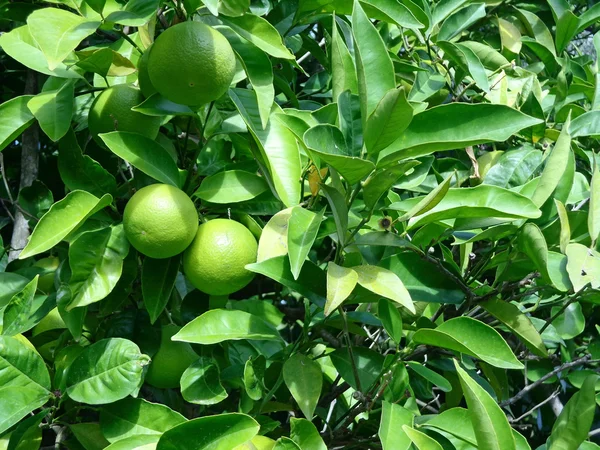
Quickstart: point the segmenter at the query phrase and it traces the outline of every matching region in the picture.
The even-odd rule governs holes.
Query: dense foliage
[[[197,450],[263,449],[508,450],[597,450],[597,374],[600,363],[599,309],[600,299],[600,141],[599,4],[583,0],[439,0],[93,0],[3,1],[0,5],[0,171],[0,243],[0,447],[15,450],[43,448]],[[157,182],[182,188],[193,200],[203,222],[225,217],[242,223],[258,239],[258,261],[245,267],[257,276],[245,287],[229,296],[209,296],[194,288],[184,274],[181,255],[155,260],[136,251],[124,235],[123,213],[128,200],[143,187]],[[197,107],[173,103],[144,83],[141,57],[164,31],[184,21],[203,21],[227,39],[235,53],[236,65],[230,89],[216,100]],[[114,132],[88,131],[88,114],[94,98],[107,86],[143,84],[134,108],[133,130],[114,120]],[[162,382],[171,372],[175,373],[175,387]]]

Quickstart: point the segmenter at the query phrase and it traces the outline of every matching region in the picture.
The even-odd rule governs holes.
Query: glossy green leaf
[[[283,378],[285,383],[304,415],[308,420],[312,420],[313,415],[321,393],[322,385],[322,371],[320,365],[308,357],[297,352],[293,356],[286,360],[283,366]]]
[[[230,89],[229,94],[245,122],[261,149],[276,191],[278,196],[287,207],[299,204],[301,188],[300,184],[301,174],[300,154],[295,136],[279,117],[277,108],[272,109],[268,126],[263,130],[262,128],[256,94],[252,91],[240,89]]]
[[[208,202],[222,204],[234,203],[249,200],[261,194],[269,189],[267,182],[261,177],[255,174],[249,172],[238,170],[232,170],[217,173],[203,179],[200,186],[194,195]]]
[[[484,183],[507,188],[512,188],[525,184],[535,172],[542,162],[542,152],[532,146],[524,146],[517,149],[504,152],[489,170],[484,174]]]
[[[294,60],[295,58],[285,46],[280,35],[275,27],[272,26],[268,21],[263,18],[253,14],[244,14],[243,16],[237,17],[229,17],[219,16],[224,24],[230,27],[243,38],[247,40],[271,56],[278,58]]]
[[[386,299],[380,299],[378,303],[377,314],[383,325],[385,330],[398,346],[403,335],[402,322],[402,318],[398,309],[392,302]]]
[[[301,450],[301,449],[292,439],[285,437],[280,437],[276,442],[272,450]]]
[[[358,284],[374,293],[394,301],[407,309],[414,314],[415,310],[410,294],[398,276],[393,272],[387,269],[381,267],[369,265],[361,265],[353,268],[358,275]]]
[[[573,119],[570,124],[569,129],[569,134],[574,138],[588,136],[600,135],[600,111],[590,111]]]
[[[364,347],[353,347],[353,359],[356,365],[361,387],[366,390],[374,383],[376,382],[380,375],[384,364],[384,357],[379,353]],[[347,348],[340,348],[330,354],[331,360],[334,366],[343,379],[354,389],[358,391],[358,384],[356,381],[354,371],[352,367],[352,361]]]
[[[491,142],[504,141],[521,130],[543,122],[541,120],[525,115],[517,110],[504,105],[452,103],[432,108],[414,116],[410,125],[400,137],[380,153],[378,165],[383,165],[402,159],[427,155],[437,151],[466,148],[467,146]],[[436,124],[435,128],[430,124]]]
[[[42,130],[51,140],[55,142],[62,138],[70,128],[73,111],[74,95],[74,86],[72,82],[66,81],[59,89],[50,91],[45,91],[32,98],[27,104],[28,108],[37,120]]]
[[[481,304],[482,307],[493,316],[504,324],[515,334],[519,337],[531,352],[543,358],[547,357],[548,353],[540,335],[528,317],[520,311],[518,307],[511,303],[497,299],[491,299]]]
[[[255,401],[259,400],[263,397],[265,389],[264,381],[264,377],[266,366],[266,359],[262,354],[255,358],[249,358],[244,365],[243,380],[245,391],[249,398]]]
[[[180,254],[167,259],[154,259],[146,256],[143,262],[141,280],[144,305],[150,316],[150,321],[152,324],[156,321],[163,311],[169,300],[174,287],[180,264]]]
[[[0,385],[4,388],[9,388],[24,387],[39,392],[48,397],[51,386],[49,373],[43,360],[37,351],[16,338],[7,336],[0,336]]]
[[[419,329],[413,336],[414,342],[446,348],[473,356],[482,360],[495,367],[510,369],[522,369],[523,365],[517,359],[508,345],[499,333],[488,325],[468,317],[457,317],[443,323],[434,329]]]
[[[390,90],[385,94],[371,115],[367,119],[364,139],[367,150],[370,155],[375,155],[396,140],[409,125],[412,120],[414,112],[412,105],[408,102],[404,88]]]
[[[348,90],[353,94],[358,94],[358,88],[357,77],[353,59],[342,37],[339,32],[336,24],[335,13],[333,19],[331,54],[332,78],[332,88],[333,102],[337,101],[341,93]]]
[[[451,182],[455,174],[449,176],[424,197],[408,211],[398,218],[397,221],[400,222],[408,220],[415,216],[418,216],[427,212],[434,208],[444,199],[450,188]]]
[[[106,22],[112,22],[127,26],[131,26],[140,27],[146,24],[155,13],[159,5],[159,0],[130,0],[122,10],[111,12],[106,18]]]
[[[486,185],[482,185],[472,188],[450,188],[441,201],[430,210],[415,217],[409,223],[409,229],[429,223],[447,219],[488,218],[493,217],[506,219],[527,218],[536,218],[542,215],[540,211],[529,198],[515,192],[494,186]],[[409,211],[423,199],[423,197],[415,197],[405,201],[391,204],[388,208],[393,210],[404,211]]]
[[[27,244],[19,256],[20,260],[49,250],[77,229],[88,217],[102,209],[111,203],[112,199],[111,195],[107,194],[99,198],[85,191],[77,190],[69,193],[61,200],[55,203],[45,215],[40,219],[32,233]]]
[[[14,295],[1,313],[2,313],[2,335],[12,336],[29,330],[45,316],[52,307],[53,297],[42,297],[35,298],[36,290],[38,286],[39,275],[36,275],[22,290]],[[43,301],[48,298],[50,302]]]
[[[459,45],[465,46],[472,50],[486,68],[492,70],[497,70],[503,67],[507,68],[510,66],[510,62],[499,52],[490,46],[484,43],[476,41],[462,41]]]
[[[150,436],[158,436],[177,425],[186,421],[183,416],[164,405],[157,403],[152,403],[142,399],[137,399],[129,397],[119,401],[102,407],[100,414],[100,424],[103,436],[110,442],[115,442],[135,436],[143,435]]]
[[[567,121],[564,125],[557,141],[549,156],[545,159],[545,166],[540,178],[540,180],[531,198],[536,205],[540,207],[550,198],[557,188],[561,179],[565,173],[571,153],[571,137],[569,133],[569,122]]]
[[[473,50],[466,46],[460,44],[456,44],[446,41],[438,41],[437,45],[444,51],[446,56],[453,60],[464,72],[470,74],[477,86],[487,93],[490,90],[488,78],[483,65]]]
[[[292,214],[293,208],[288,208],[278,212],[272,216],[265,226],[261,234],[258,245],[257,263],[279,256],[288,255],[288,242],[289,224]]]
[[[581,290],[585,285],[590,284],[592,288],[596,288],[600,287],[600,253],[586,247],[577,243],[572,243],[567,246],[566,253],[568,259],[566,268],[571,282],[575,291]]]
[[[6,450],[25,450],[29,448],[39,448],[42,441],[42,431],[40,424],[50,411],[49,409],[43,409],[37,413],[28,417],[20,422],[14,430],[10,434],[10,436]],[[5,436],[6,439],[9,436]]]
[[[474,3],[457,11],[447,18],[442,24],[436,40],[447,41],[458,35],[477,21],[485,16],[485,3]]]
[[[419,165],[419,161],[414,160],[400,162],[383,168],[378,169],[368,178],[363,187],[363,199],[367,210],[371,211],[377,204],[382,197],[409,171],[413,168]]]
[[[17,97],[5,102],[0,105],[0,151],[9,145],[29,127],[34,122],[35,118],[27,106],[28,102],[34,97],[29,95]],[[0,38],[0,44],[2,44],[2,38],[8,34],[3,34]]]
[[[565,253],[571,238],[571,233],[568,215],[566,208],[562,202],[558,199],[554,199],[555,204],[559,218],[560,226],[560,249],[562,253]]]
[[[455,359],[455,365],[460,381],[471,415],[471,419],[476,438],[478,448],[494,450],[516,450],[516,443],[509,423],[504,413],[494,400],[465,370],[461,368]]]
[[[181,185],[181,178],[176,164],[165,148],[157,142],[145,136],[136,133],[116,131],[99,135],[111,151],[141,171],[160,182],[178,187]]]
[[[350,295],[354,289],[358,281],[358,273],[351,268],[341,266],[329,261],[327,271],[327,301],[325,305],[324,312],[325,316],[329,315],[339,307]]]
[[[519,235],[519,248],[524,253],[533,261],[535,267],[540,273],[542,277],[547,280],[549,279],[548,266],[548,247],[544,236],[538,226],[532,223],[526,223],[523,227]]]
[[[27,23],[32,36],[48,61],[48,68],[51,70],[55,69],[80,43],[84,39],[88,36],[94,33],[100,24],[100,22],[87,19],[65,10],[54,8],[44,8],[35,11],[27,17]]]
[[[381,418],[378,435],[382,444],[383,450],[409,450],[412,442],[406,433],[402,426],[413,427],[414,413],[405,408],[400,405],[384,401],[383,402]]]
[[[217,309],[208,311],[185,325],[171,340],[207,345],[232,340],[250,339],[261,340],[279,340],[281,339],[276,329],[271,325],[258,317],[243,311]]]
[[[436,441],[432,438],[425,434],[417,430],[406,425],[403,425],[402,428],[404,432],[409,438],[418,450],[443,450],[442,446]]]
[[[555,40],[557,53],[559,54],[563,52],[574,36],[577,32],[579,24],[577,16],[569,10],[566,10],[560,15],[556,25],[556,31]]]
[[[511,53],[518,54],[521,50],[522,43],[521,42],[521,33],[517,27],[512,23],[507,20],[498,17],[498,25],[500,33],[501,41],[503,49],[510,51]]]
[[[288,253],[293,276],[298,279],[303,265],[308,255],[317,236],[323,218],[324,210],[319,213],[316,213],[298,206],[292,208],[292,213],[288,225],[288,232],[287,236],[288,246]]]
[[[588,231],[594,244],[600,237],[600,170],[597,163],[593,174],[590,186],[590,196],[588,216]],[[562,233],[561,235],[561,244],[562,242]],[[569,233],[569,239],[570,237],[570,231]]]
[[[355,42],[355,58],[357,66],[357,72],[358,90],[361,102],[361,110],[364,123],[371,115],[387,92],[396,87],[393,65],[382,38],[363,10],[358,0],[354,0],[354,5],[352,15],[352,30]]]
[[[129,243],[125,235],[122,225],[113,226],[94,231],[85,232],[72,242],[69,248],[69,258],[72,274],[69,284],[73,294],[73,299],[67,307],[67,311],[77,307],[85,306],[103,299],[113,290],[120,278],[122,272],[123,260],[127,255],[129,250]]]
[[[50,393],[46,391],[30,387],[18,386],[4,386],[0,388],[0,404],[2,404],[2,408],[0,408],[0,433],[3,433],[17,423],[31,412],[38,408],[42,407],[50,398]]]
[[[156,448],[158,450],[229,450],[252,439],[258,432],[261,425],[252,418],[244,414],[230,413],[198,418],[179,425],[164,433],[160,439]]]
[[[583,313],[581,304],[577,302],[569,304],[567,307],[552,323],[561,338],[567,340],[575,338],[583,332],[585,328],[585,317]],[[560,307],[553,307],[551,310],[552,315],[559,313]]]
[[[358,95],[353,94],[348,90],[341,93],[338,99],[338,115],[339,127],[344,137],[348,149],[351,155],[360,155],[363,147],[363,127],[360,106],[360,100]]]
[[[475,435],[472,423],[471,414],[469,410],[457,407],[446,410],[437,415],[434,416],[424,424],[425,427],[443,431],[450,433],[463,441],[473,445],[477,445],[477,441]]]
[[[291,428],[290,433],[290,437],[301,449],[322,450],[328,450],[316,427],[311,421],[305,419],[292,417],[290,421]]]
[[[96,73],[102,76],[127,76],[137,71],[135,65],[127,58],[114,50],[110,48],[101,48],[101,49],[78,51],[77,54],[79,60],[76,65],[86,71]]]
[[[334,221],[336,226],[338,244],[344,246],[346,239],[346,233],[348,229],[348,211],[345,199],[341,192],[337,189],[331,186],[325,185],[321,185],[321,189],[328,202],[333,214]]]
[[[132,110],[150,116],[162,116],[169,115],[180,116],[197,117],[197,113],[188,106],[175,103],[169,100],[157,93],[155,93],[138,105],[133,107]]]
[[[72,131],[68,131],[66,135],[59,141],[58,164],[58,169],[62,180],[70,190],[84,190],[98,197],[107,193],[113,195],[116,191],[116,181],[114,176],[107,171],[97,162],[87,155],[83,154]]]
[[[201,357],[189,366],[182,375],[180,380],[182,397],[187,401],[191,403],[203,405],[210,405],[218,403],[226,399],[228,395],[220,381],[220,373],[219,368],[213,359],[206,357]]]
[[[156,435],[141,434],[137,435],[130,436],[126,438],[115,442],[104,448],[106,450],[155,450],[157,444],[159,440],[160,436]]]
[[[141,384],[144,367],[149,364],[150,360],[148,356],[141,353],[137,345],[128,340],[120,338],[110,338],[101,340],[87,347],[73,362],[67,376],[67,393],[74,401],[90,404],[102,404],[111,403],[124,398],[137,390]]]
[[[576,450],[586,440],[593,422],[596,407],[595,400],[595,386],[598,376],[594,374],[587,377],[580,390],[571,397],[560,414],[553,426],[551,434],[547,442],[547,446],[548,450]]]
[[[321,124],[307,130],[303,137],[304,142],[311,152],[317,153],[318,157],[336,170],[347,180],[349,184],[355,184],[361,180],[374,170],[375,166],[371,161],[365,160],[351,154],[351,150],[346,146],[346,142],[342,133],[337,127],[326,124]]]
[[[409,361],[407,364],[410,369],[439,388],[444,392],[449,392],[452,390],[452,386],[450,382],[441,375],[425,366],[415,361]]]

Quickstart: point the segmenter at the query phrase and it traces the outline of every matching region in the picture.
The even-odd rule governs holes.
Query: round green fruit
[[[150,53],[152,46],[149,46],[145,51],[141,57],[138,62],[138,84],[141,91],[143,95],[147,98],[151,96],[157,92],[157,91],[152,84],[148,72],[148,62]]]
[[[228,295],[245,287],[254,277],[254,273],[244,269],[246,265],[256,262],[258,246],[256,240],[250,231],[238,222],[226,219],[215,219],[199,226],[195,239],[184,254],[183,263],[185,275],[196,288],[210,295],[221,296]]]

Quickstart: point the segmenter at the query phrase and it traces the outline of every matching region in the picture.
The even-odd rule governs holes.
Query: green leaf
[[[560,16],[556,26],[556,33],[555,40],[557,53],[561,54],[565,49],[577,32],[579,25],[578,17],[569,10],[565,10]]]
[[[268,56],[254,44],[243,38],[228,27],[217,26],[216,29],[220,32],[225,35],[241,62],[252,86],[256,93],[262,127],[266,128],[273,103],[275,94],[273,83],[273,71],[272,64]]]
[[[536,218],[540,216],[541,212],[529,198],[515,192],[494,186],[486,185],[482,185],[472,188],[450,188],[441,201],[430,210],[412,219],[409,223],[409,229],[424,225],[428,223],[449,219],[488,218],[494,217],[503,219]],[[390,204],[387,209],[402,211],[409,211],[424,198],[422,197],[415,197],[408,200]]]
[[[14,295],[2,311],[2,333],[3,335],[12,336],[26,331],[33,327],[37,323],[30,320],[36,311],[41,306],[34,304],[34,297],[38,285],[39,275],[36,275],[22,290]],[[41,317],[37,318],[38,323],[45,314]]]
[[[50,139],[55,142],[62,138],[70,128],[73,111],[74,97],[74,84],[70,81],[66,81],[59,89],[55,90],[42,92],[31,99],[27,104],[29,109],[38,121],[41,128]]]
[[[358,94],[358,90],[357,77],[353,59],[343,39],[338,30],[335,14],[333,14],[331,53],[332,81],[332,93],[334,102],[338,101],[339,95],[345,91],[349,91],[353,94]]]
[[[531,352],[543,358],[547,357],[548,353],[540,335],[537,330],[526,315],[520,311],[516,305],[499,299],[491,299],[481,304],[482,307],[493,316],[507,326],[513,333],[519,337]]]
[[[403,335],[402,324],[402,318],[400,312],[393,303],[386,299],[380,299],[378,303],[377,314],[383,325],[385,330],[398,346]]]
[[[450,188],[451,182],[455,174],[451,174],[437,186],[428,194],[424,197],[408,211],[396,220],[400,222],[408,220],[415,216],[421,215],[429,211],[438,205],[444,199]]]
[[[252,439],[258,433],[260,426],[253,418],[244,414],[230,413],[198,418],[181,424],[164,433],[158,443],[156,450],[229,450]]]
[[[28,388],[34,391],[40,392],[48,397],[50,396],[51,383],[49,374],[43,359],[35,349],[27,345],[17,338],[6,336],[0,336],[0,384],[2,388],[13,389],[17,387],[21,387]]]
[[[43,409],[36,414],[28,417],[20,422],[14,430],[10,434],[10,436],[6,450],[26,450],[30,448],[39,448],[42,441],[42,430],[40,426],[43,419],[47,416],[50,411],[49,409]],[[3,440],[9,437],[7,436]]]
[[[495,367],[510,369],[522,369],[523,365],[517,359],[508,345],[499,333],[488,325],[468,317],[457,317],[443,323],[434,329],[419,329],[413,336],[413,342],[446,348],[478,358]]]
[[[600,135],[600,111],[589,111],[577,117],[572,120],[568,129],[572,138],[589,136]]]
[[[113,22],[122,25],[140,27],[146,24],[156,12],[159,6],[159,0],[129,0],[126,4],[123,10],[111,12],[106,18],[105,22]]]
[[[444,392],[448,392],[452,391],[452,386],[450,382],[445,378],[436,372],[415,361],[408,361],[408,367],[419,375],[433,384],[438,387]]]
[[[372,211],[376,206],[380,199],[384,195],[409,171],[420,164],[417,160],[409,160],[378,169],[368,178],[363,187],[363,200],[368,211]]]
[[[344,246],[346,241],[346,235],[348,227],[348,211],[345,199],[342,193],[334,187],[322,184],[320,187],[328,202],[332,211],[337,232],[338,245]]]
[[[289,223],[292,214],[293,208],[287,208],[273,215],[262,231],[259,241],[258,247],[257,258],[257,263],[279,256],[283,256],[288,254],[288,241]]]
[[[151,403],[143,399],[126,398],[121,401],[104,406],[100,412],[100,424],[103,436],[110,442],[116,442],[137,435],[158,436],[177,425],[187,421],[183,416],[164,405],[157,403]]]
[[[329,315],[339,307],[347,299],[354,289],[358,281],[358,273],[351,268],[340,266],[332,262],[329,262],[327,272],[327,301],[325,305],[324,312],[325,316]]]
[[[232,340],[252,339],[259,340],[275,340],[277,341],[281,339],[276,329],[270,324],[258,317],[243,311],[217,309],[208,311],[185,325],[171,340],[207,345]]]
[[[472,379],[466,371],[461,368],[455,359],[454,362],[467,403],[471,415],[471,419],[476,438],[478,448],[482,449],[499,450],[516,450],[515,440],[509,423],[504,413],[491,396],[478,384]]]
[[[55,203],[45,215],[40,219],[32,233],[27,244],[19,256],[19,259],[24,259],[49,250],[65,238],[83,224],[88,217],[99,211],[111,203],[112,199],[111,195],[107,194],[99,198],[85,191],[75,190],[66,195],[63,199]]]
[[[46,58],[30,32],[29,26],[23,25],[1,35],[0,38],[0,45],[6,54],[30,69],[48,75],[64,78],[73,78],[80,79],[82,76],[79,71],[68,68],[64,63],[58,63],[54,69],[50,71]]]
[[[434,439],[423,433],[406,425],[403,425],[402,428],[404,432],[409,438],[418,450],[443,450],[442,446],[436,441]]]
[[[108,446],[103,449],[106,450],[154,450],[159,439],[161,435],[149,435],[142,434],[130,436],[122,440],[117,441]]]
[[[97,162],[87,155],[83,155],[73,131],[69,130],[65,136],[59,141],[58,164],[58,169],[62,180],[69,190],[84,190],[98,197],[107,193],[112,195],[116,193],[116,181],[114,176],[107,171]]]
[[[352,15],[352,30],[355,42],[355,56],[357,67],[358,90],[361,101],[361,109],[364,125],[386,93],[396,87],[394,68],[386,47],[380,35],[363,10],[358,0],[354,0],[354,5]],[[362,128],[366,130],[366,125]]]
[[[355,266],[353,269],[358,275],[358,284],[376,294],[392,300],[403,306],[411,312],[415,314],[415,309],[410,294],[398,276],[393,272],[387,269],[381,267],[370,265]]]
[[[318,213],[316,213],[296,205],[292,210],[291,216],[288,224],[287,243],[290,265],[294,279],[298,279],[303,265],[308,255],[317,236],[323,218],[324,210]]]
[[[547,442],[547,446],[548,450],[577,450],[582,443],[586,440],[594,419],[594,415],[596,407],[595,400],[595,387],[598,376],[594,374],[588,376],[585,380],[580,390],[572,396],[565,406],[554,424],[551,434]]]
[[[338,115],[339,127],[344,137],[348,149],[351,155],[360,155],[363,145],[363,135],[362,120],[360,108],[360,100],[358,95],[352,94],[348,89],[340,94],[338,98]]]
[[[380,153],[378,165],[383,165],[403,159],[427,155],[437,151],[459,149],[478,144],[493,142],[504,141],[521,130],[543,122],[539,119],[528,116],[515,109],[503,105],[487,104],[450,103],[432,108],[414,116],[409,126],[400,137]]]
[[[301,449],[292,439],[285,437],[280,437],[272,448],[272,450],[301,450]]]
[[[383,401],[381,418],[378,435],[382,444],[383,450],[409,450],[411,446],[411,440],[402,427],[406,425],[413,427],[414,414],[409,410],[397,404]]]
[[[566,249],[567,261],[567,271],[575,292],[579,291],[589,283],[593,289],[597,289],[600,285],[600,254],[594,250],[577,243],[573,243],[568,245]]]
[[[600,170],[597,162],[594,170],[590,187],[590,196],[588,216],[588,231],[593,244],[597,241],[600,236]],[[567,244],[570,239],[570,229],[569,231],[568,237],[565,237]],[[561,250],[562,248],[563,240],[562,231],[561,234]],[[561,225],[564,219],[561,218]],[[568,216],[566,224],[568,225]]]
[[[423,425],[426,427],[447,432],[468,443],[473,445],[477,445],[477,441],[475,435],[472,423],[471,414],[469,410],[457,407],[446,410],[437,415],[434,416]]]
[[[217,404],[227,398],[228,394],[223,387],[220,380],[220,372],[218,366],[213,359],[206,357],[200,357],[197,361],[193,362],[184,372],[180,379],[182,397],[187,401],[194,404],[207,405]]]
[[[150,321],[152,324],[156,321],[163,311],[169,300],[174,286],[179,269],[180,263],[180,255],[175,256],[167,259],[154,259],[149,257],[145,257],[142,267],[142,274],[141,279],[143,300],[150,317]]]
[[[83,403],[92,404],[104,404],[111,403],[124,398],[138,390],[142,382],[144,367],[149,364],[150,358],[146,355],[142,354],[136,344],[126,339],[118,338],[111,338],[101,340],[87,347],[75,360],[70,367],[67,377],[67,393],[72,400]]]
[[[73,299],[67,307],[67,311],[77,307],[85,306],[103,299],[113,290],[120,278],[122,272],[123,260],[127,255],[129,250],[129,243],[125,235],[122,224],[116,226],[83,233],[69,245],[69,262],[72,274],[69,284],[73,294]]]
[[[356,365],[361,387],[366,390],[376,382],[379,378],[383,369],[384,361],[383,355],[367,348],[363,347],[352,347],[353,359]],[[347,348],[340,348],[329,354],[334,366],[343,379],[354,389],[358,391],[358,385],[356,381],[352,365],[352,361]]]
[[[44,183],[36,179],[30,186],[25,187],[20,190],[17,200],[22,209],[34,217],[40,217],[47,212],[54,202],[52,191],[49,190]]]
[[[17,97],[5,102],[0,105],[0,152],[9,145],[29,127],[34,122],[35,118],[27,106],[28,102],[34,97],[29,95]],[[8,35],[3,34],[0,38],[0,44],[2,44],[2,38]]]
[[[550,280],[548,269],[548,247],[544,236],[538,226],[532,223],[526,223],[521,230],[518,241],[520,250],[528,256],[533,262],[535,267],[540,273],[545,280]]]
[[[489,170],[484,174],[484,183],[506,188],[513,188],[525,184],[536,171],[542,162],[542,152],[532,146],[524,145],[523,147],[504,152]]]
[[[180,116],[197,117],[197,113],[187,106],[175,103],[169,100],[157,93],[155,93],[138,105],[131,108],[134,111],[150,116],[162,116],[169,115]]]
[[[502,48],[507,50],[512,53],[516,54],[520,53],[522,45],[521,40],[521,33],[517,27],[512,23],[502,18],[498,18],[498,26],[501,38]]]
[[[371,161],[365,160],[351,154],[351,150],[346,145],[346,141],[343,134],[337,127],[327,124],[320,124],[311,128],[306,131],[303,138],[304,142],[311,152],[317,154],[319,158],[339,172],[347,181],[351,185],[357,183],[375,169],[375,165]]]
[[[0,404],[2,404],[2,408],[0,408],[0,433],[3,433],[21,420],[27,415],[36,409],[42,407],[50,398],[50,393],[45,391],[34,388],[21,386],[4,386],[0,388]]]
[[[447,18],[441,25],[437,38],[438,41],[447,41],[460,34],[460,33],[485,16],[485,3],[474,3],[457,11]]]
[[[45,56],[50,70],[54,70],[80,43],[84,39],[88,36],[94,33],[100,24],[100,22],[87,19],[65,10],[54,8],[46,8],[36,10],[27,17],[27,22],[31,35]]]
[[[241,115],[249,130],[259,145],[273,183],[276,193],[284,204],[289,207],[298,204],[300,200],[301,188],[300,182],[302,169],[300,162],[300,155],[295,135],[290,130],[278,116],[278,110],[275,106],[271,112],[269,121],[264,131],[262,128],[256,94],[252,91],[241,89],[230,89],[229,94]]]
[[[235,17],[228,17],[220,16],[220,20],[226,25],[230,27],[243,38],[247,40],[271,56],[278,58],[294,60],[294,55],[286,48],[278,31],[268,21],[263,18],[253,14],[244,14],[243,16]]]
[[[178,187],[181,185],[181,178],[176,163],[164,147],[157,142],[145,136],[135,133],[114,131],[116,132],[104,133],[99,135],[111,151],[141,171],[160,182]]]
[[[308,420],[300,418],[295,418],[291,417],[290,422],[291,428],[290,433],[290,437],[301,449],[322,450],[328,450],[317,429],[313,423]]]
[[[535,190],[531,198],[536,205],[540,207],[550,198],[557,188],[561,179],[565,173],[571,153],[571,137],[569,134],[569,123],[568,119],[563,128],[555,145],[550,154],[546,159],[545,166]]]
[[[438,41],[437,45],[444,51],[446,56],[453,60],[464,72],[470,74],[476,85],[484,91],[488,93],[490,89],[487,74],[482,63],[473,50],[466,46],[460,44],[456,44],[446,41]]]
[[[283,366],[283,378],[287,387],[306,418],[311,421],[321,393],[322,385],[322,373],[321,366],[310,358],[301,354],[297,353],[286,360]]]
[[[236,203],[252,199],[269,189],[267,182],[261,177],[255,174],[249,172],[238,170],[232,170],[217,173],[203,179],[201,185],[193,195],[206,201],[219,204]]]
[[[260,355],[256,358],[249,358],[244,365],[243,380],[245,391],[249,398],[255,401],[260,400],[263,396],[265,388],[264,383],[264,377],[266,366],[266,358],[262,355]]]
[[[510,66],[510,62],[499,52],[490,46],[484,43],[476,41],[461,41],[460,45],[470,48],[486,68],[494,71],[504,67],[508,68]]]
[[[107,47],[93,50],[88,50],[77,52],[79,60],[76,65],[89,72],[96,73],[104,77],[109,76],[127,76],[137,71],[136,67],[129,59],[112,49]]]
[[[560,224],[560,244],[559,242],[561,252],[565,253],[571,238],[571,233],[568,215],[566,208],[562,202],[558,199],[554,199],[555,204],[559,218]],[[588,218],[588,224],[589,222],[589,216]]]
[[[364,140],[369,155],[377,155],[379,151],[385,148],[397,139],[409,125],[413,118],[414,110],[407,98],[404,89],[393,89],[385,93],[385,94],[371,115],[367,119]]]

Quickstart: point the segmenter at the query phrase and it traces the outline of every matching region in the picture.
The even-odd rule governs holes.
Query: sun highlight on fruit
[[[176,103],[192,106],[200,106],[221,97],[228,89],[235,73],[235,55],[227,39],[220,33],[211,27],[202,23],[188,21],[169,28],[158,37],[153,45],[149,55],[148,66],[148,72],[152,85],[162,96]]]
[[[148,384],[158,388],[175,388],[179,387],[182,374],[199,357],[188,343],[171,341],[171,337],[175,335],[181,328],[173,324],[162,326],[161,333],[161,342],[158,351],[153,357],[147,373],[145,379]]]
[[[128,240],[138,251],[147,256],[158,259],[167,258],[174,256],[184,251],[193,240],[198,228],[198,214],[192,200],[182,191],[174,186],[163,184],[154,184],[141,189],[133,195],[125,207],[123,219],[124,230]]]
[[[106,89],[96,98],[90,109],[88,117],[88,127],[93,138],[103,146],[102,140],[98,138],[98,134],[116,131],[134,132],[155,139],[158,134],[161,123],[161,118],[142,114],[131,109],[144,101],[144,96],[138,88],[127,84],[119,84]]]
[[[183,261],[184,273],[193,285],[198,289],[210,295],[228,295],[241,289],[251,282],[255,274],[245,269],[246,265],[256,262],[258,245],[254,237],[248,229],[238,222],[227,219],[215,219],[199,226],[195,239],[184,254]]]

